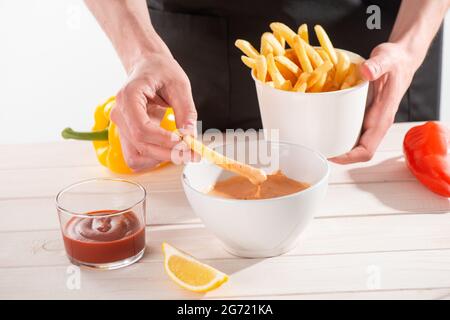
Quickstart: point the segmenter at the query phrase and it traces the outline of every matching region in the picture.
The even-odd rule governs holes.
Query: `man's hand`
[[[361,67],[362,76],[372,82],[373,96],[373,102],[366,111],[362,131],[362,135],[356,147],[348,153],[330,160],[341,164],[345,164],[371,160],[378,146],[393,122],[401,100],[408,88],[416,71],[423,62],[429,47],[441,24],[450,5],[450,0],[403,0],[393,29],[388,43],[383,43],[374,49],[370,58]]]
[[[185,143],[178,143],[180,139],[177,135],[163,129],[159,125],[167,106],[173,107],[178,128],[186,133],[195,134],[195,128],[197,115],[192,96],[190,83],[185,73],[172,56],[169,49],[155,31],[151,23],[146,0],[85,0],[86,4],[110,39],[120,58],[129,77],[128,81],[118,93],[116,99],[116,105],[111,112],[111,120],[118,126],[125,160],[128,166],[135,171],[151,168],[163,161],[171,160],[171,155],[176,155],[180,161],[195,159]],[[171,152],[175,145],[180,148],[181,154],[177,152]]]
[[[349,152],[341,156],[330,159],[331,161],[342,164],[367,161],[372,158],[378,146],[393,123],[397,111],[402,98],[410,85],[414,74],[416,70],[408,52],[400,44],[388,43],[383,43],[374,49],[370,58],[361,65],[360,71],[362,76],[367,80],[372,81],[372,88],[373,99],[371,104],[366,111],[362,130],[362,134],[357,146]]]
[[[173,107],[178,128],[183,128],[186,133],[195,134],[197,115],[192,96],[190,83],[185,73],[172,56],[164,53],[156,53],[148,57],[142,58],[131,69],[128,82],[118,93],[116,99],[116,105],[111,112],[111,120],[118,126],[125,160],[128,166],[135,171],[151,168],[163,161],[171,160],[172,148],[180,142],[179,136],[161,128],[159,124],[165,110],[168,106]],[[179,151],[191,153],[185,148]]]

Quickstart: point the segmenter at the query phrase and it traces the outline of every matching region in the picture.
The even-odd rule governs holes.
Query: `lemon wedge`
[[[196,292],[207,292],[217,288],[228,280],[228,276],[212,267],[196,260],[196,259],[189,255],[166,243],[162,243],[162,248],[164,255],[164,261],[165,271],[172,280],[185,289]]]

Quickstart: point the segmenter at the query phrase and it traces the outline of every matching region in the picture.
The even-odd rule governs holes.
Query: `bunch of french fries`
[[[302,24],[298,29],[297,33],[283,23],[274,22],[269,25],[272,32],[264,32],[261,38],[260,51],[256,50],[247,40],[237,39],[234,45],[245,54],[241,58],[243,63],[251,69],[255,77],[261,82],[278,89],[287,91],[316,93],[343,90],[354,86],[362,82],[359,73],[359,66],[351,62],[347,53],[335,48],[322,26],[316,25],[314,29],[321,47],[314,47],[310,44],[307,24]]]

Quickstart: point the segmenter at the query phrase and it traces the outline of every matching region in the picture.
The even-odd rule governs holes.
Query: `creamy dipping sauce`
[[[267,180],[259,185],[252,184],[247,178],[240,176],[234,176],[222,181],[217,182],[207,194],[223,198],[245,200],[266,199],[279,197],[295,193],[306,189],[310,187],[309,184],[297,181],[289,178],[280,171],[278,171],[267,176]]]

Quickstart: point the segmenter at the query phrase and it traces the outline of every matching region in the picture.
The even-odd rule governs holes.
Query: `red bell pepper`
[[[427,122],[426,124],[414,127],[409,130],[404,138],[403,147],[407,166],[416,178],[425,186],[432,191],[444,197],[450,197],[450,157],[448,154],[448,144],[450,140],[450,132],[448,128],[439,122]]]

